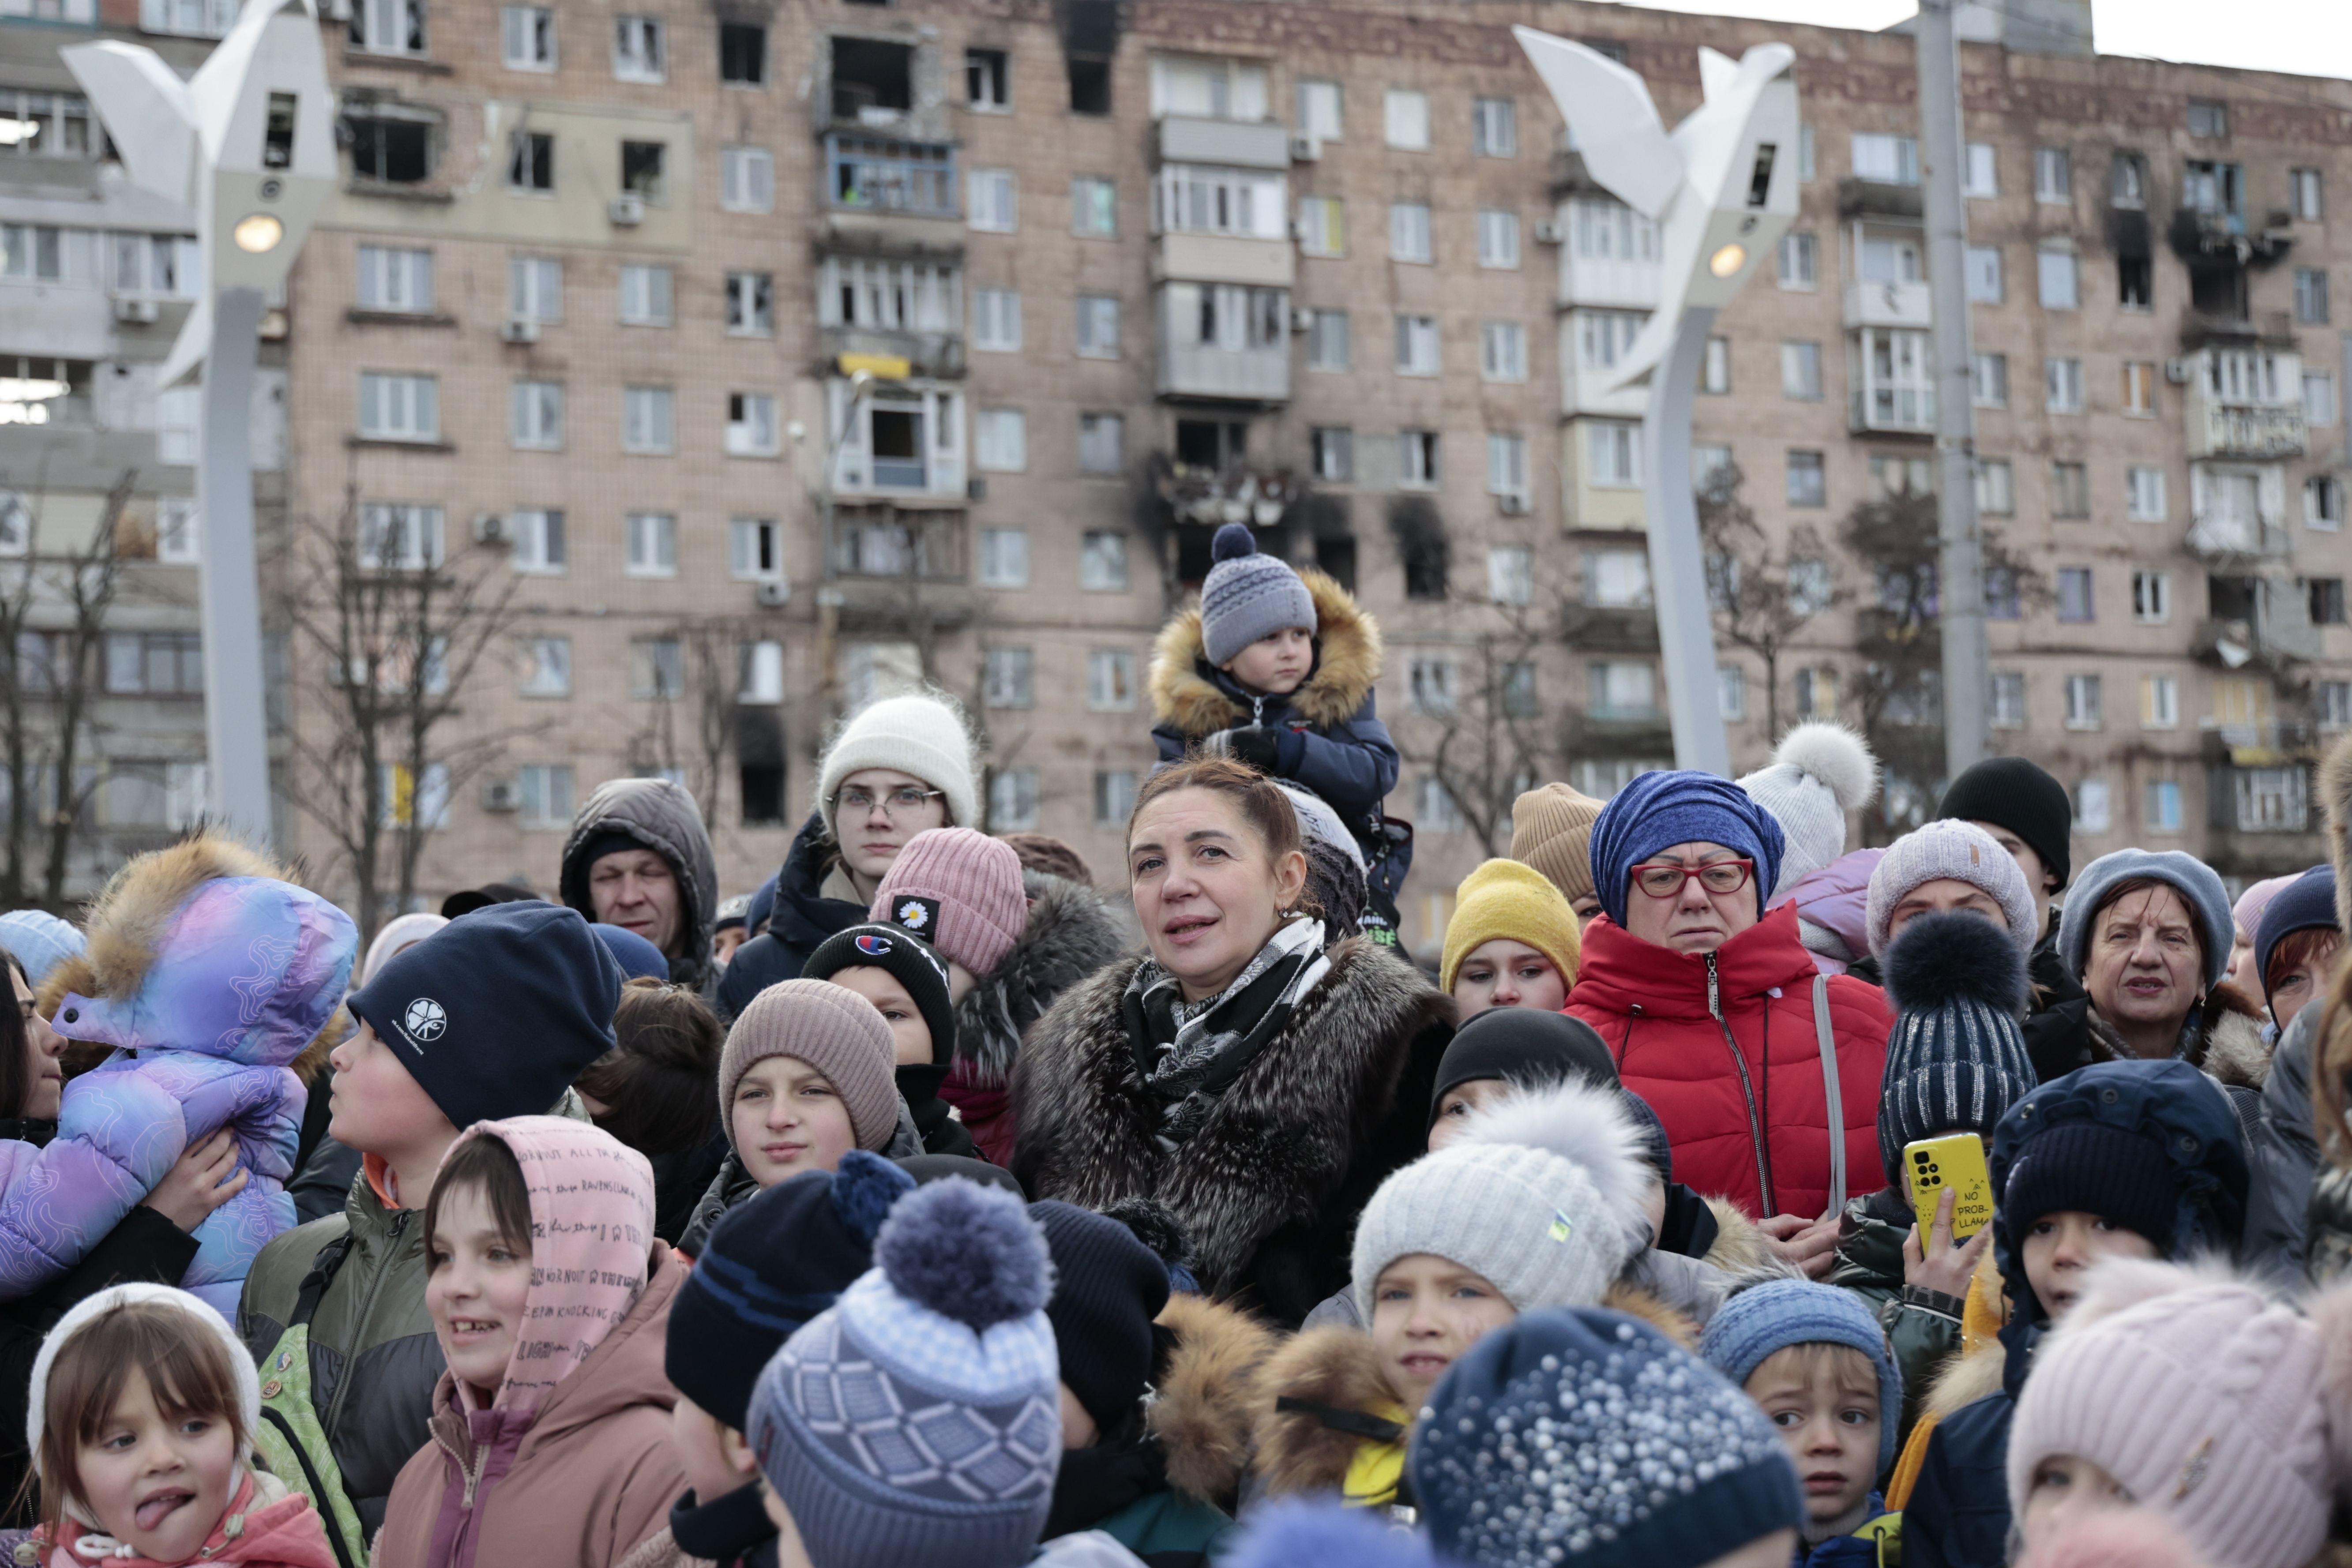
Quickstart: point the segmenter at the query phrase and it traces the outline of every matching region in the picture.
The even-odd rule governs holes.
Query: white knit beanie
[[[1836,861],[1844,852],[1847,814],[1867,804],[1876,795],[1878,765],[1861,735],[1841,723],[1815,719],[1789,730],[1774,753],[1773,764],[1736,780],[1738,787],[1781,824],[1786,842],[1777,885],[1769,891],[1766,902],[1786,891],[1804,876]]]
[[[259,1423],[260,1397],[259,1380],[251,1354],[219,1313],[200,1298],[178,1289],[152,1282],[115,1284],[78,1302],[47,1334],[34,1362],[27,1391],[26,1429],[26,1450],[37,1466],[46,1421],[47,1387],[58,1353],[73,1335],[106,1312],[130,1304],[162,1303],[183,1310],[201,1330],[213,1333],[223,1344],[235,1378],[244,1444],[237,1457],[240,1463],[249,1462]]]
[[[1595,1304],[1648,1237],[1639,1198],[1649,1170],[1640,1158],[1640,1137],[1615,1092],[1574,1081],[1513,1093],[1493,1109],[1475,1116],[1462,1139],[1397,1171],[1377,1190],[1360,1218],[1351,1259],[1351,1288],[1363,1321],[1371,1322],[1375,1284],[1381,1270],[1402,1257],[1429,1253],[1471,1270],[1493,1283],[1517,1312]]]
[[[980,821],[971,742],[957,706],[941,693],[905,695],[875,702],[845,721],[821,761],[815,800],[829,835],[836,836],[835,798],[845,776],[866,768],[887,768],[907,774],[944,793],[951,825],[971,827]]]

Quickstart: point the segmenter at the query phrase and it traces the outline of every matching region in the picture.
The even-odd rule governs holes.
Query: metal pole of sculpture
[[[204,366],[197,488],[210,815],[259,846],[270,842],[272,816],[251,471],[251,405],[264,297],[283,281],[337,174],[331,109],[315,0],[254,0],[192,78],[183,82],[151,48],[111,40],[67,47],[59,53],[99,113],[134,184],[197,211],[206,291],[193,308],[157,379],[166,388]]]
[[[1773,250],[1797,212],[1799,118],[1792,49],[1777,42],[1752,47],[1738,62],[1707,47],[1698,51],[1705,103],[1668,134],[1640,77],[1585,46],[1520,26],[1513,30],[1567,121],[1588,173],[1611,193],[1660,226],[1662,258],[1660,305],[1613,370],[1592,389],[1603,394],[1648,379],[1643,470],[1650,562],[1677,765],[1728,776],[1732,768],[1720,711],[1719,684],[1690,464],[1692,405],[1707,339],[1716,316]]]

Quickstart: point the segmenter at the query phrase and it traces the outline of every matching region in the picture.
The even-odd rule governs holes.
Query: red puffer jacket
[[[1785,904],[1709,956],[1685,956],[1633,936],[1601,915],[1584,932],[1580,974],[1564,1010],[1598,1030],[1618,1061],[1623,1083],[1654,1107],[1672,1141],[1676,1179],[1704,1193],[1727,1195],[1753,1216],[1821,1216],[1828,1207],[1832,1176],[1826,1091],[1813,1011],[1814,961],[1800,942],[1796,907]],[[1848,976],[1827,977],[1828,1004],[1838,1065],[1849,1198],[1885,1186],[1875,1128],[1891,1017],[1878,988]]]

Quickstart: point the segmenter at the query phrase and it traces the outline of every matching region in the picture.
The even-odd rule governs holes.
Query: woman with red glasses
[[[1641,775],[1612,800],[1594,825],[1589,852],[1602,914],[1584,930],[1580,974],[1565,1010],[1597,1029],[1618,1062],[1623,1084],[1654,1108],[1668,1134],[1679,1177],[1702,1193],[1726,1195],[1762,1224],[1784,1257],[1819,1276],[1830,1267],[1843,1202],[1884,1185],[1875,1127],[1890,1016],[1878,989],[1849,976],[1822,976],[1800,939],[1795,905],[1760,913],[1777,880],[1785,844],[1780,823],[1731,782],[1702,772],[1661,770]]]

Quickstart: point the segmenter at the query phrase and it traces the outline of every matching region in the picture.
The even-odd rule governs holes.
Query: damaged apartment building
[[[2343,625],[2344,341],[2330,295],[2352,183],[2352,86],[2095,55],[2084,5],[1971,10],[1965,56],[1969,276],[1927,276],[1908,37],[1547,0],[1465,7],[1393,0],[624,1],[593,10],[471,0],[352,0],[327,25],[347,164],[288,289],[288,529],[352,528],[369,561],[496,582],[495,636],[446,724],[449,762],[394,792],[433,828],[419,882],[426,896],[500,873],[550,887],[571,810],[604,777],[661,769],[704,801],[730,893],[772,871],[810,809],[817,750],[843,711],[919,680],[957,694],[984,744],[989,827],[1052,832],[1115,881],[1129,802],[1154,758],[1148,680],[1154,633],[1205,572],[1214,527],[1245,520],[1267,549],[1329,572],[1380,619],[1387,646],[1379,705],[1406,758],[1388,810],[1417,832],[1403,936],[1433,946],[1460,875],[1507,844],[1509,796],[1544,778],[1603,794],[1670,757],[1639,490],[1641,396],[1591,390],[1660,298],[1655,231],[1595,187],[1507,29],[1519,21],[1595,44],[1644,76],[1670,123],[1699,102],[1697,51],[1785,39],[1799,57],[1801,217],[1774,262],[1719,319],[1696,422],[1703,482],[1736,469],[1769,566],[1798,606],[1770,655],[1723,641],[1722,704],[1743,769],[1768,755],[1769,720],[1836,715],[1887,736],[1937,723],[1933,701],[1871,699],[1888,574],[1845,542],[1857,507],[1924,488],[1933,469],[1929,290],[1960,287],[1972,302],[1982,512],[2023,571],[1991,608],[1995,738],[2050,765],[2076,792],[2080,858],[2127,842],[2183,847],[2247,878],[2320,859],[2307,774],[2329,729],[2352,722],[2352,632]],[[1921,809],[1936,780],[1902,774],[1865,829],[1883,834]],[[324,723],[313,673],[294,669],[283,696],[293,734]],[[333,858],[290,811],[289,847]]]

